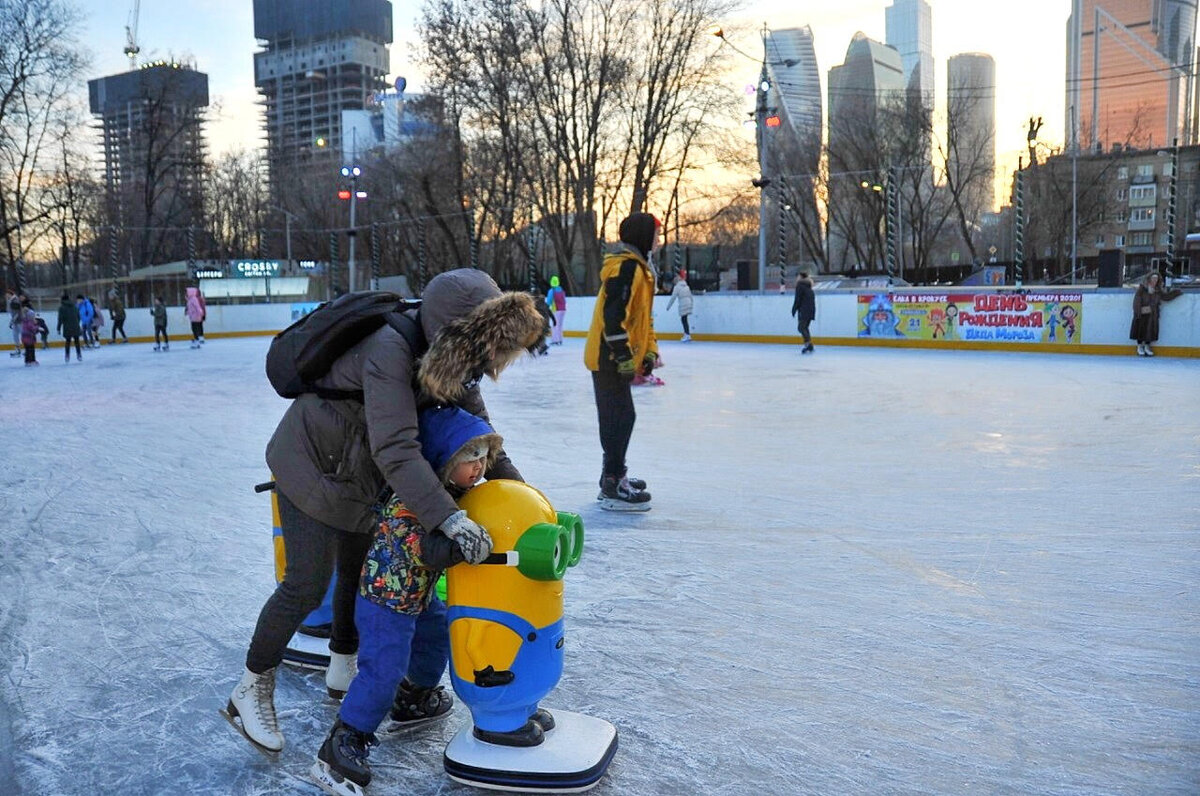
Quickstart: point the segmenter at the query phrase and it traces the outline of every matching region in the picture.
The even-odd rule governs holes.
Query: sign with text
[[[277,276],[280,269],[280,260],[235,260],[231,262],[233,275],[239,278],[268,278]]]
[[[858,337],[960,341],[1077,344],[1081,339],[1082,293],[1046,293],[942,292],[932,291],[927,293],[885,293],[858,295]]]

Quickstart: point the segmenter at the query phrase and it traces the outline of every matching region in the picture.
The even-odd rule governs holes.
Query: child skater
[[[165,305],[161,296],[155,296],[152,312],[155,338],[155,351],[169,351],[169,338],[167,334],[167,314]],[[160,343],[160,334],[162,342]]]
[[[381,520],[363,567],[355,609],[355,621],[360,637],[356,674],[342,702],[338,717],[319,751],[311,773],[320,788],[333,796],[359,796],[372,777],[367,761],[370,747],[378,743],[373,732],[388,713],[399,728],[442,717],[450,710],[452,699],[439,684],[448,661],[450,647],[445,604],[435,593],[435,584],[445,568],[466,560],[458,544],[438,530],[426,530],[402,502],[393,496],[383,508]],[[436,407],[420,412],[419,435],[423,455],[455,498],[478,483],[502,447],[502,439],[484,420],[457,407]]]

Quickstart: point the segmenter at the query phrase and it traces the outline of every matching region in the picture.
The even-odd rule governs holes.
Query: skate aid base
[[[451,739],[444,752],[444,768],[451,779],[466,785],[492,790],[545,793],[575,793],[589,790],[602,778],[617,750],[618,740],[616,728],[605,720],[555,708],[551,708],[556,727],[546,732],[544,743],[534,747],[508,747],[484,742],[474,737],[472,724],[464,727]]]

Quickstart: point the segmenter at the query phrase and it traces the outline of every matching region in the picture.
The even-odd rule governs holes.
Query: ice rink
[[[485,390],[495,424],[524,475],[561,509],[582,513],[588,535],[582,561],[566,576],[566,673],[544,704],[598,716],[618,726],[621,748],[595,794],[1194,794],[1200,791],[1200,360],[819,347],[803,358],[798,346],[667,342],[662,388],[639,388],[630,472],[649,481],[654,509],[645,515],[608,514],[594,505],[600,458],[591,388],[577,339],[544,357],[521,361]],[[36,370],[0,357],[0,509],[0,792],[28,794],[317,794],[306,772],[337,711],[317,673],[283,667],[275,699],[288,745],[276,764],[257,753],[218,716],[240,672],[257,613],[273,587],[269,499],[251,488],[268,477],[262,450],[287,402],[273,394],[262,371],[268,338],[244,338],[157,354],[146,344],[107,347],[67,366],[55,348]],[[371,794],[467,794],[442,772],[442,747],[470,716],[458,703],[450,720],[375,748]]]

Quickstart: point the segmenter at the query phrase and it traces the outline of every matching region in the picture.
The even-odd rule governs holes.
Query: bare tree
[[[57,137],[63,128],[58,123],[69,110],[69,96],[85,63],[74,38],[79,16],[73,7],[62,0],[26,0],[14,3],[0,3],[0,177],[0,231],[4,236],[3,255],[6,261],[5,280],[17,285],[22,278],[15,269],[28,247],[25,238],[35,240],[45,233],[44,223],[53,211],[53,203],[39,201],[40,173],[47,159],[57,155]]]
[[[94,239],[94,225],[100,219],[102,211],[102,187],[90,174],[89,163],[86,157],[72,148],[71,125],[65,125],[66,129],[59,134],[60,161],[46,179],[43,201],[49,208],[47,223],[48,237],[55,239],[60,279],[63,284],[79,281],[82,255],[86,244]]]
[[[639,3],[632,0],[551,0],[541,5],[522,0],[428,0],[421,25],[429,73],[437,75],[434,90],[447,98],[449,115],[457,120],[462,142],[463,187],[470,203],[473,228],[489,239],[496,267],[513,269],[529,255],[519,235],[508,245],[528,207],[538,214],[537,229],[552,241],[556,265],[571,290],[595,290],[600,261],[600,237],[617,205],[637,193],[632,206],[641,207],[654,189],[669,197],[692,175],[694,164],[717,140],[714,130],[732,97],[719,89],[717,61],[705,51],[703,31],[723,7],[714,0]]]
[[[211,257],[220,259],[246,257],[262,247],[259,239],[270,215],[266,160],[260,152],[244,150],[225,154],[206,167],[205,217],[206,225],[206,240],[197,247]]]

